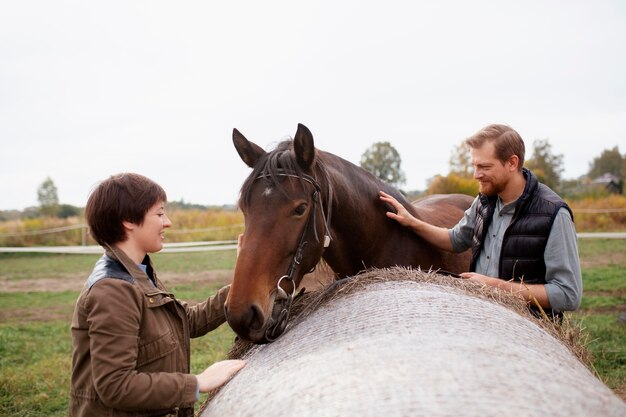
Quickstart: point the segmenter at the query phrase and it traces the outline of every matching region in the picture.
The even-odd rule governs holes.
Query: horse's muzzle
[[[291,304],[293,297],[284,291],[274,291],[270,298],[272,308],[271,312],[267,317],[263,312],[261,308],[255,303],[235,314],[225,305],[225,313],[227,321],[230,326],[240,338],[258,344],[264,344],[273,342],[285,332],[289,320]]]

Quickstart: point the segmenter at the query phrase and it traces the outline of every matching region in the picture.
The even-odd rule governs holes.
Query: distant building
[[[622,194],[623,184],[622,180],[616,176],[610,173],[606,173],[601,176],[593,180],[591,184],[605,187],[608,192],[614,194]]]

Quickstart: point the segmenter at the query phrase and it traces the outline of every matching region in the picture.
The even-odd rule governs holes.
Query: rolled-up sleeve
[[[582,297],[583,287],[575,226],[569,213],[565,208],[561,208],[554,221],[545,249],[544,256],[546,267],[546,281],[545,288],[552,309],[559,311],[569,311],[576,310],[580,305]]]
[[[463,217],[453,228],[448,230],[452,246],[452,250],[457,253],[465,251],[471,247],[476,216],[476,212],[478,203],[478,197],[476,197],[470,207],[465,212]]]

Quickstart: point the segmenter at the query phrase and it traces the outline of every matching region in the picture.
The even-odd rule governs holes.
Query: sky
[[[83,207],[93,186],[112,174],[129,171],[144,174],[165,187],[169,200],[211,205],[235,204],[249,168],[240,160],[231,142],[234,128],[268,151],[283,139],[294,136],[299,122],[309,127],[317,148],[358,164],[363,153],[375,142],[388,141],[400,152],[407,190],[423,190],[432,176],[447,174],[453,149],[466,138],[491,122],[509,124],[524,137],[530,157],[534,140],[549,140],[553,153],[563,155],[564,179],[585,175],[593,158],[616,146],[626,154],[626,4],[623,0],[433,1],[294,1],[69,1],[27,0],[0,2],[0,211],[38,205],[37,189],[48,176],[55,182],[61,203]]]

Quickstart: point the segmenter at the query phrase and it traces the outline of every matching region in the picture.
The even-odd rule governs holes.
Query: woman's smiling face
[[[138,249],[146,253],[155,253],[162,249],[165,236],[165,229],[172,226],[172,224],[165,211],[165,202],[158,202],[147,211],[141,225],[137,225],[132,235],[132,237]]]

